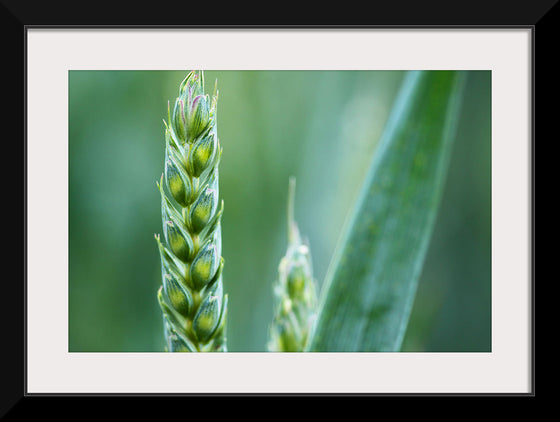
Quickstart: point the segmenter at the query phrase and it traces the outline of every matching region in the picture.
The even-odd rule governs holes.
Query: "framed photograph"
[[[24,24],[25,78],[25,240],[23,390],[11,397],[89,395],[534,395],[534,296],[533,231],[534,67],[535,23],[506,26],[266,26],[57,26]]]

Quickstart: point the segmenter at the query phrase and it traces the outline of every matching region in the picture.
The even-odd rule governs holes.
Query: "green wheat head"
[[[300,352],[304,350],[316,317],[317,295],[309,247],[302,239],[293,215],[294,211],[295,180],[292,176],[290,180],[290,186],[288,200],[288,245],[286,254],[281,260],[279,266],[279,275],[274,288],[276,307],[273,321],[270,327],[268,349],[272,352]]]
[[[163,313],[166,350],[172,352],[227,351],[226,338],[227,298],[223,291],[222,272],[224,261],[221,255],[221,218],[223,210],[223,200],[218,209],[219,195],[218,167],[222,152],[217,135],[216,113],[217,101],[217,88],[211,98],[204,91],[204,76],[202,71],[191,71],[180,85],[179,94],[172,111],[168,103],[168,120],[165,124],[165,169],[157,186],[160,190],[164,243],[157,234],[156,239],[161,258],[162,284],[158,291],[158,300]]]

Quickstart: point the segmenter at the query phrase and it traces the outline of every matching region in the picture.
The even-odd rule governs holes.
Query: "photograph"
[[[491,352],[491,114],[492,72],[488,70],[187,70],[68,70],[68,352]]]

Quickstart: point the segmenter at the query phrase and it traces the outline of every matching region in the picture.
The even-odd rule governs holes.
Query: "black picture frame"
[[[350,13],[336,13],[337,17],[308,19],[288,12],[285,17],[275,12],[274,17],[254,18],[252,22],[244,18],[238,20],[211,18],[212,13],[206,13],[207,18],[191,18],[168,12],[172,6],[146,9],[133,9],[123,6],[119,8],[108,2],[104,4],[97,2],[95,7],[83,8],[79,3],[69,4],[46,2],[31,5],[24,1],[1,1],[0,3],[0,27],[4,41],[4,88],[9,90],[7,110],[3,117],[4,127],[16,131],[4,144],[16,145],[18,159],[23,165],[21,170],[11,171],[5,179],[11,186],[14,180],[21,180],[23,186],[12,195],[6,195],[5,206],[12,208],[14,201],[22,205],[22,212],[17,215],[22,223],[9,225],[23,228],[23,234],[11,236],[7,249],[22,259],[22,274],[15,277],[5,276],[3,300],[0,310],[4,328],[3,337],[0,415],[8,420],[24,419],[33,405],[45,406],[45,400],[28,395],[25,387],[26,359],[25,325],[26,269],[27,265],[26,242],[27,229],[26,150],[26,30],[37,27],[62,28],[105,27],[126,29],[191,27],[218,28],[269,28],[273,27],[318,29],[341,28],[459,28],[530,28],[532,32],[532,100],[531,197],[531,271],[532,337],[531,392],[527,394],[488,394],[488,396],[511,396],[523,398],[534,398],[536,394],[535,381],[535,288],[535,255],[535,117],[536,105],[535,90],[539,88],[539,100],[541,105],[553,99],[557,92],[556,85],[546,83],[555,67],[549,61],[553,59],[549,45],[557,41],[558,1],[530,2],[497,1],[493,2],[473,1],[458,4],[440,1],[395,3],[372,7],[371,18],[349,19]],[[541,133],[547,130],[551,110],[540,106],[538,120]],[[23,239],[21,249],[12,245],[13,239]],[[43,395],[49,400],[59,395]],[[542,84],[535,84],[537,75]],[[256,393],[247,396],[263,396]]]

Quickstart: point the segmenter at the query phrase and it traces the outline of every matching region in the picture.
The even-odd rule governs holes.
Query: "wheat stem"
[[[275,311],[269,334],[268,350],[275,352],[303,352],[315,319],[317,302],[316,284],[313,275],[311,258],[308,243],[302,240],[294,216],[295,190],[295,178],[291,177],[289,182],[288,205],[287,209],[288,243],[287,252],[280,262],[279,269],[279,275],[274,287],[275,299]]]
[[[223,200],[218,209],[219,187],[218,167],[222,151],[217,135],[216,112],[218,94],[216,86],[212,99],[204,91],[204,72],[191,71],[182,83],[172,111],[168,104],[168,119],[165,123],[165,168],[158,185],[161,196],[164,243],[155,235],[161,259],[162,283],[157,295],[163,315],[166,350],[170,352],[182,352],[227,351],[226,338],[227,296],[223,292],[222,272],[224,261],[221,255],[221,217],[223,210]]]

